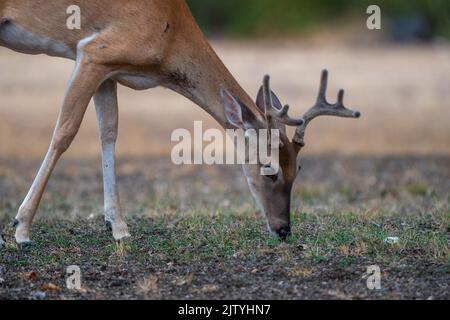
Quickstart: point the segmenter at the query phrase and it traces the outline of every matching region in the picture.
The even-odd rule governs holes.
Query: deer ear
[[[223,88],[221,88],[221,99],[225,109],[225,114],[227,119],[230,123],[238,128],[242,129],[246,129],[254,127],[253,121],[256,121],[255,117],[248,107],[242,103],[235,97],[233,95]]]
[[[260,110],[264,113],[265,113],[264,94],[264,90],[262,86],[261,87],[258,93],[256,101],[256,104]],[[272,99],[273,107],[277,109],[277,110],[281,110],[283,107],[281,102],[274,92],[272,91],[271,90],[271,95]]]

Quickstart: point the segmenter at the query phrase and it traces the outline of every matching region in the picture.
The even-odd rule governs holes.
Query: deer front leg
[[[115,240],[119,241],[129,237],[130,235],[122,213],[116,175],[115,152],[115,148],[118,132],[118,112],[117,89],[117,83],[112,80],[106,80],[99,88],[94,98],[96,108],[98,125],[99,129],[102,148],[103,168],[104,198],[104,207],[105,219],[107,227],[111,229]]]
[[[15,221],[16,231],[15,235],[16,241],[19,245],[26,245],[30,244],[30,229],[39,204],[48,181],[57,162],[65,151],[69,148],[78,131],[87,108],[90,101],[98,87],[107,76],[111,70],[105,66],[93,63],[90,57],[82,58],[83,55],[80,55],[62,106],[48,151],[44,160],[31,188],[21,206]]]

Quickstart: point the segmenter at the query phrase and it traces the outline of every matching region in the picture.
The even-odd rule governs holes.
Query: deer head
[[[315,105],[301,118],[293,118],[289,116],[289,106],[282,104],[270,87],[270,77],[266,75],[256,100],[256,105],[264,116],[263,120],[252,112],[250,108],[226,91],[222,89],[222,101],[225,107],[225,113],[230,123],[236,127],[244,130],[251,129],[278,129],[280,134],[279,161],[280,169],[276,174],[267,176],[261,174],[262,164],[244,164],[243,169],[251,191],[257,203],[267,219],[269,231],[283,240],[291,234],[290,212],[291,208],[291,195],[293,184],[301,169],[298,157],[300,151],[305,145],[304,139],[306,129],[312,120],[320,116],[334,116],[348,118],[360,118],[360,112],[347,109],[344,105],[344,90],[339,91],[337,103],[333,104],[328,103],[326,97],[328,78],[328,71],[323,70],[319,93]],[[295,136],[291,140],[287,135],[286,126],[296,127]],[[248,152],[256,152],[254,149]],[[269,138],[267,143],[271,142]]]

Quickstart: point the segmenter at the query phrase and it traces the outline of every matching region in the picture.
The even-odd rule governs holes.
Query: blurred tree
[[[312,28],[316,28],[351,15],[365,14],[366,8],[372,4],[378,4],[382,9],[383,16],[393,21],[399,17],[415,16],[427,22],[433,35],[450,37],[450,0],[316,0],[186,0],[203,29],[209,34],[220,34],[243,36],[250,36],[267,34],[274,35],[294,35],[306,32]]]

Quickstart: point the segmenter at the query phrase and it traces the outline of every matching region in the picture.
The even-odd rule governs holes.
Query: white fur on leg
[[[114,144],[108,144],[103,146],[103,158],[104,190],[105,212],[106,221],[110,222],[114,239],[117,241],[130,237],[127,225],[123,220],[121,210],[116,177],[115,160],[115,148]]]
[[[116,175],[115,152],[115,145],[117,137],[118,117],[117,92],[117,84],[112,81],[106,81],[99,89],[95,96],[95,102],[96,106],[98,123],[102,145],[104,196],[105,219],[112,229],[113,237],[118,241],[130,237],[127,226],[123,218],[120,203]]]

